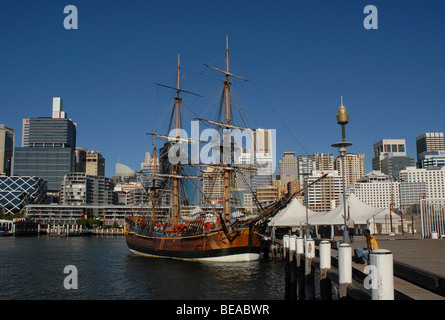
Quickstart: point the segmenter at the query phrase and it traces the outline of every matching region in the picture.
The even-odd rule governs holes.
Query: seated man
[[[367,247],[365,248],[359,248],[355,249],[355,257],[357,262],[366,265],[370,264],[369,263],[369,255],[371,251],[376,250],[378,249],[378,245],[376,240],[371,234],[369,229],[365,229],[364,231],[363,229],[363,233],[366,238],[367,242]]]

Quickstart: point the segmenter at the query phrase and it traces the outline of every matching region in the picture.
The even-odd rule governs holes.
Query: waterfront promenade
[[[386,249],[391,251],[393,255],[394,267],[394,286],[396,293],[396,298],[402,299],[429,300],[445,300],[445,240],[441,239],[423,239],[415,238],[410,235],[398,235],[390,241],[390,236],[380,236],[375,236],[380,249]],[[356,236],[354,243],[351,244],[352,249],[360,247],[366,247],[366,242],[364,236]],[[359,264],[353,263],[353,268],[357,271],[363,271],[364,267]],[[342,238],[336,236],[335,240],[341,242]],[[338,253],[335,249],[333,256]]]

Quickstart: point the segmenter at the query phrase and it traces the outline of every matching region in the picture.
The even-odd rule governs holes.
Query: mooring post
[[[372,300],[394,300],[394,283],[393,260],[393,256],[390,250],[384,249],[380,249],[370,252],[370,265],[365,268],[371,269],[372,274],[371,277]]]
[[[314,300],[315,298],[315,290],[314,275],[312,271],[312,260],[315,256],[315,243],[313,239],[306,239],[305,244],[305,299],[308,300]]]
[[[304,265],[302,262],[302,255],[303,257],[305,251],[304,248],[304,240],[302,237],[298,237],[297,239],[296,237],[296,252],[297,258],[296,256],[297,278],[297,283],[298,297],[301,301],[305,299],[305,278]]]
[[[285,300],[291,299],[290,298],[290,283],[291,279],[290,274],[290,269],[289,248],[289,235],[284,235],[283,238],[283,256],[285,268]]]
[[[331,282],[327,277],[327,273],[331,267],[331,246],[330,242],[326,240],[322,240],[319,245],[320,267],[320,295],[322,300],[332,300],[332,286]]]
[[[290,269],[290,276],[291,280],[290,295],[290,299],[293,300],[297,299],[297,280],[296,259],[296,237],[295,235],[291,235],[289,239],[289,247]]]
[[[347,243],[341,243],[338,250],[339,252],[338,262],[339,280],[339,298],[344,300],[347,296],[347,290],[348,284],[352,283],[352,251],[351,246]]]

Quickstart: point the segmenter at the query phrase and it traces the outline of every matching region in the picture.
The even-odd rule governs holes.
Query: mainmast
[[[180,123],[180,107],[182,100],[180,97],[180,55],[178,52],[177,82],[175,102],[176,120],[176,138],[179,138],[180,134],[179,135]],[[173,179],[173,224],[178,224],[179,212],[179,202],[178,189],[179,179],[175,177]],[[173,169],[173,175],[178,175],[179,168],[179,164],[174,164]]]
[[[229,76],[230,72],[229,67],[229,58],[228,39],[228,35],[226,35],[226,71],[224,85],[225,98],[226,116],[226,124],[230,124],[231,119],[230,118],[230,85]],[[230,174],[228,169],[224,169],[224,212],[225,220],[228,221],[230,220],[230,207],[229,186],[229,176]],[[227,160],[227,153],[225,153],[224,164],[225,165],[230,164],[231,155]]]
[[[155,210],[156,204],[156,181],[155,177],[153,181],[152,196],[152,217],[153,225],[156,221],[156,214]],[[153,158],[153,173],[156,174],[156,159],[157,155],[156,142],[156,135],[154,135],[154,139]]]
[[[225,71],[208,65],[205,65],[220,72],[225,74],[224,87],[223,95],[221,105],[224,100],[225,106],[225,123],[218,123],[214,122],[214,124],[221,125],[225,127],[231,128],[238,127],[231,124],[232,119],[231,118],[232,113],[231,110],[231,104],[230,95],[231,87],[230,76],[235,77],[247,81],[247,80],[234,74],[230,73],[229,57],[228,38],[227,34],[226,39]],[[231,152],[228,154],[222,150],[224,158],[223,161],[224,167],[224,219],[228,222],[230,218],[229,187],[229,180],[230,172],[233,171],[233,168],[228,168],[232,166],[231,160],[232,144],[231,146],[232,141],[227,141],[227,139],[224,139],[224,130],[223,133],[223,147],[230,147]],[[230,146],[225,146],[224,143],[230,143]]]

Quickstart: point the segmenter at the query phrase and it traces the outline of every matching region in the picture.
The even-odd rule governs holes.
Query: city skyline
[[[342,96],[350,118],[345,138],[353,143],[348,152],[365,154],[366,173],[372,171],[373,144],[383,139],[406,139],[406,154],[416,159],[416,137],[427,132],[444,132],[445,69],[443,36],[445,23],[439,14],[445,9],[444,1],[383,2],[349,1],[304,1],[256,2],[254,8],[249,1],[229,1],[226,9],[210,1],[180,2],[110,1],[105,4],[98,1],[79,1],[64,3],[46,0],[45,4],[8,2],[0,4],[0,33],[6,45],[0,54],[2,65],[0,84],[1,123],[14,129],[16,147],[20,147],[22,119],[51,116],[52,97],[62,97],[68,117],[77,124],[77,146],[101,152],[106,160],[106,177],[114,176],[115,163],[119,162],[137,170],[153,143],[146,133],[162,128],[162,115],[170,104],[171,92],[158,87],[154,83],[172,84],[179,51],[183,70],[181,84],[184,89],[203,94],[203,98],[182,97],[193,113],[213,117],[217,108],[212,101],[222,80],[219,74],[209,71],[203,64],[221,66],[225,45],[225,35],[229,35],[232,72],[249,79],[250,83],[234,82],[238,99],[253,128],[277,129],[276,161],[280,160],[284,152],[295,152],[296,156],[312,154],[316,152],[338,154],[331,144],[341,140],[341,129],[335,118]],[[64,29],[64,6],[74,4],[78,8],[79,30]],[[368,30],[363,27],[364,7],[372,3],[378,10],[378,30]],[[171,18],[179,12],[183,18],[179,21]]]

